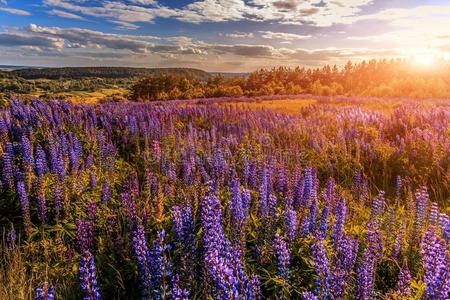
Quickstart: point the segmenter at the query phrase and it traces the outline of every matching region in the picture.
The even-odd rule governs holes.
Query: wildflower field
[[[334,299],[450,299],[450,221],[449,216],[450,102],[406,100],[387,102],[358,99],[336,100],[320,98],[298,101],[297,107],[287,100],[274,100],[270,104],[222,99],[192,102],[72,104],[68,102],[32,100],[28,103],[13,99],[0,113],[0,167],[1,180],[0,203],[0,299]]]

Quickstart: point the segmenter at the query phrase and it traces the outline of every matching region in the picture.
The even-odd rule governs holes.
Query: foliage
[[[164,75],[143,79],[131,87],[131,100],[157,100],[226,97],[284,95],[309,94],[323,96],[334,96],[338,95],[357,96],[426,98],[450,98],[450,64],[443,61],[439,66],[435,66],[432,70],[421,69],[417,67],[409,60],[371,60],[355,64],[349,62],[342,68],[326,65],[321,68],[313,68],[309,69],[298,67],[294,69],[283,67],[257,70],[246,76],[240,76],[224,78],[219,75],[209,79],[207,82],[181,75]],[[183,86],[195,86],[195,93],[188,92],[176,82],[184,81]],[[175,81],[172,85],[165,83],[171,79]]]

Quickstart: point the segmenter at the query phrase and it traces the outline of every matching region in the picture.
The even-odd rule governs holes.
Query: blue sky
[[[450,59],[450,1],[384,0],[211,0],[130,0],[126,1],[110,0],[37,0],[33,1],[11,0],[0,0],[0,64],[51,66],[95,66],[194,67],[212,71],[250,71],[259,68],[281,65],[292,66],[319,66],[325,64],[343,65],[347,60],[360,61],[364,59],[421,56],[434,56]]]

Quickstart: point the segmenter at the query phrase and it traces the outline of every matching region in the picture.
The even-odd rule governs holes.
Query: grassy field
[[[410,99],[368,99],[360,98],[356,99],[352,98],[344,99],[335,99],[331,97],[326,99],[288,99],[266,100],[231,101],[217,103],[218,106],[227,106],[231,105],[240,108],[246,108],[252,110],[262,110],[267,109],[282,113],[298,113],[303,107],[318,105],[328,105],[342,108],[343,107],[359,107],[371,111],[377,111],[390,114],[403,105],[408,104],[418,105],[429,108],[439,106],[447,107],[450,106],[450,101],[437,99],[422,100]]]

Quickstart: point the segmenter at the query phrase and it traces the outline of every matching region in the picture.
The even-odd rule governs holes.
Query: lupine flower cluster
[[[215,99],[207,104],[196,101],[172,101],[165,103],[131,103],[73,104],[68,102],[12,99],[0,112],[0,224],[5,240],[0,246],[5,261],[20,257],[27,268],[26,276],[31,285],[25,298],[49,299],[53,297],[95,299],[204,299],[343,299],[406,298],[447,299],[449,291],[449,256],[450,220],[445,210],[449,195],[447,180],[450,154],[448,104],[427,105],[402,99],[389,113],[374,108],[371,102],[355,98],[337,99],[318,98],[318,102],[289,113],[267,109],[255,109],[250,102]],[[413,288],[423,283],[423,288]]]
[[[424,236],[421,245],[422,248],[421,252],[425,273],[424,279],[426,286],[426,294],[431,299],[444,299],[448,297],[450,293],[450,256],[447,249],[447,246],[444,241],[436,234],[436,230],[434,226],[430,226]]]
[[[321,299],[327,299],[329,292],[329,281],[330,273],[329,262],[327,256],[326,250],[324,246],[323,241],[317,241],[312,246],[312,255],[314,262],[314,266],[316,274],[316,287],[315,294]]]
[[[100,292],[98,288],[97,283],[96,269],[93,255],[89,251],[85,250],[80,257],[79,264],[79,273],[81,285],[81,288],[84,294],[84,300],[100,300]]]
[[[37,287],[35,290],[37,295],[34,298],[34,300],[53,300],[54,298],[54,287],[49,285],[47,284],[49,283],[44,283],[42,287]]]
[[[285,241],[281,235],[277,234],[276,233],[275,238],[274,245],[277,258],[278,266],[278,273],[279,277],[283,279],[287,282],[288,282],[290,275],[289,267],[290,265],[290,254]]]

